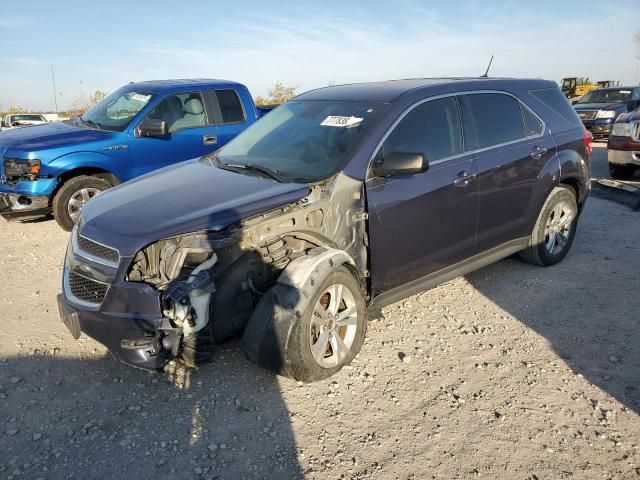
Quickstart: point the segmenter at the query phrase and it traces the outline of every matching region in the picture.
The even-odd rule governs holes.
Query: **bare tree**
[[[266,97],[259,96],[255,98],[255,103],[258,105],[268,105],[281,104],[286,102],[295,96],[298,86],[292,87],[288,87],[284,85],[279,81],[277,81],[273,88],[268,91],[268,96]]]
[[[95,105],[105,98],[106,94],[102,91],[98,90],[93,93],[88,95],[83,93],[71,101],[70,107],[67,112],[65,112],[68,116],[72,117],[76,115],[80,115],[84,113],[90,109]]]

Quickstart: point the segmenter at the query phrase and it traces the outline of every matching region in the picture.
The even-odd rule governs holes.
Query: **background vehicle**
[[[640,100],[640,87],[621,87],[593,90],[574,103],[574,107],[578,115],[587,129],[596,137],[604,138],[609,136],[614,123],[619,116],[627,112],[630,107],[630,103]]]
[[[119,361],[145,368],[158,368],[178,354],[191,365],[211,356],[211,344],[242,333],[248,357],[277,372],[306,382],[328,377],[353,359],[363,343],[368,317],[386,305],[520,251],[526,261],[543,266],[554,265],[566,256],[575,235],[578,216],[589,190],[591,137],[553,81],[485,79],[417,79],[324,88],[303,94],[275,110],[214,155],[172,166],[109,191],[85,207],[68,249],[59,304],[63,320],[76,338],[83,332],[104,343]]]
[[[611,88],[619,86],[620,81],[606,80],[604,81],[598,81],[597,84],[597,88]]]
[[[0,133],[0,215],[9,218],[42,215],[52,211],[61,228],[71,230],[84,204],[101,192],[113,186],[165,166],[209,153],[222,146],[258,119],[267,109],[257,109],[245,85],[223,80],[168,80],[131,83],[114,92],[85,114],[72,120]]]
[[[640,169],[640,108],[640,99],[629,103],[629,110],[637,109],[627,114],[622,115],[615,123],[608,141],[608,161],[611,177],[617,179],[628,179],[632,178],[636,171]]]
[[[589,92],[598,88],[596,84],[589,83],[589,77],[568,77],[562,79],[561,88],[566,97],[570,99],[575,97],[579,97]]]
[[[26,114],[8,114],[2,119],[1,126],[0,130],[7,130],[16,128],[33,125],[40,125],[48,122],[44,116],[40,114]]]

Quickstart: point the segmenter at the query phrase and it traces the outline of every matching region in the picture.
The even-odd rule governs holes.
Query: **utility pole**
[[[55,111],[57,115],[58,113],[57,95],[56,91],[57,92],[55,83],[54,68],[52,64],[51,66],[51,73],[53,88],[54,101],[55,105]]]

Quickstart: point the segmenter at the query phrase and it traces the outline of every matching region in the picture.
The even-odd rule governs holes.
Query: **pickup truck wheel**
[[[111,187],[111,185],[105,180],[97,177],[87,176],[79,176],[71,179],[64,183],[55,196],[53,202],[52,208],[54,217],[61,228],[67,231],[71,231],[79,218],[82,207],[89,201],[97,195]]]
[[[632,178],[635,172],[636,168],[631,165],[623,165],[609,164],[609,170],[610,174],[613,179],[618,179],[623,180]]]
[[[576,232],[578,211],[575,193],[570,188],[559,186],[553,189],[544,204],[534,227],[530,240],[528,248],[520,252],[521,258],[526,262],[542,266],[551,266],[561,261],[567,254],[572,244]]]
[[[297,380],[308,383],[328,378],[353,360],[362,347],[366,331],[366,313],[365,304],[360,285],[349,271],[343,267],[338,267],[316,288],[308,307],[293,329],[288,347],[287,355],[292,377]]]

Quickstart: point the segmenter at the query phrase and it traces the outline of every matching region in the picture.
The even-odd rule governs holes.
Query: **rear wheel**
[[[52,205],[53,214],[60,227],[67,231],[71,231],[79,219],[81,211],[83,206],[97,195],[111,187],[107,181],[99,177],[85,176],[79,176],[71,179],[64,183],[55,196]]]
[[[551,266],[561,261],[567,254],[572,244],[576,232],[578,211],[575,193],[570,188],[559,186],[553,189],[542,208],[530,238],[529,247],[520,253],[521,258],[527,262],[542,266]]]
[[[632,178],[635,172],[636,167],[631,165],[625,165],[609,164],[609,169],[611,177],[615,179],[619,179],[623,180]]]

